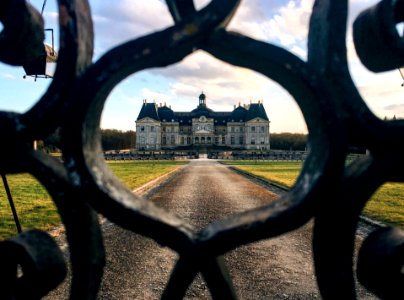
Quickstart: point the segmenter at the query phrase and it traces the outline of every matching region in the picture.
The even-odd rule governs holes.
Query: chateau
[[[260,150],[270,150],[269,120],[262,102],[254,103],[247,105],[235,107],[233,111],[229,112],[216,112],[207,107],[205,94],[202,93],[199,97],[199,106],[190,112],[175,112],[170,107],[144,101],[136,122],[136,149],[141,150],[190,149],[213,148],[219,149]]]

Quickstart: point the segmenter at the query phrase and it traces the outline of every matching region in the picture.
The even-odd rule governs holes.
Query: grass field
[[[8,175],[7,178],[18,214],[23,230],[31,228],[39,228],[45,230],[49,230],[61,223],[54,205],[46,191],[38,181],[29,174],[19,174],[17,175]],[[404,184],[388,183],[380,188],[368,203],[363,214],[379,221],[404,227]],[[181,161],[120,161],[116,162],[108,162],[109,167],[114,173],[128,188],[133,190],[151,180],[172,170],[187,162]],[[234,165],[240,169],[268,180],[287,186],[292,186],[300,171],[302,163],[298,162],[266,162],[244,161],[226,161],[226,163]],[[0,240],[15,235],[16,229],[4,188],[1,183],[0,190]]]
[[[108,162],[108,166],[112,171],[128,188],[132,190],[137,188],[154,179],[173,170],[179,166],[183,165],[187,163],[186,161],[170,161],[172,160],[164,161],[160,160],[158,161],[124,161]]]
[[[404,228],[404,183],[386,183],[378,189],[366,206],[363,213],[364,215],[373,219],[379,221],[389,224],[396,225]],[[275,161],[271,162],[249,161],[224,161],[224,163],[233,165],[239,169],[257,176],[261,178],[275,182],[288,187],[292,186],[300,172],[302,166],[302,162]]]
[[[20,174],[16,175],[8,175],[7,179],[18,215],[23,230],[34,228],[39,228],[45,230],[49,230],[60,224],[60,219],[55,207],[47,192],[41,184],[32,176],[28,174]],[[179,166],[185,164],[185,161],[119,161],[117,162],[108,162],[109,167],[120,180],[130,189],[136,189],[151,180],[173,170]],[[4,187],[1,181],[0,188],[0,240],[16,234],[16,228]]]

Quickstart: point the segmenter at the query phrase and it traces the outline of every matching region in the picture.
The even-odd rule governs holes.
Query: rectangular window
[[[265,127],[263,126],[260,127],[260,132],[263,133],[265,132]]]
[[[182,145],[186,142],[185,141],[184,137],[181,137],[181,143]]]
[[[241,126],[240,128],[240,132],[243,132],[243,128]]]
[[[140,129],[141,132],[144,132],[145,128],[144,126],[141,126]]]
[[[243,135],[239,136],[239,144],[243,144],[244,142],[243,136],[241,136]]]
[[[225,137],[222,137],[222,144],[225,144]]]
[[[175,137],[173,134],[171,137],[171,144],[175,144]]]
[[[265,144],[265,138],[263,137],[261,137],[260,143],[263,144]]]
[[[151,126],[150,129],[151,132],[154,132],[155,131],[155,127],[153,126]]]
[[[251,144],[255,144],[255,138],[251,138]]]
[[[215,137],[215,144],[219,144],[219,137]]]
[[[234,145],[235,143],[235,137],[233,134],[231,137],[231,144]]]
[[[255,126],[252,126],[251,128],[251,132],[255,132]]]

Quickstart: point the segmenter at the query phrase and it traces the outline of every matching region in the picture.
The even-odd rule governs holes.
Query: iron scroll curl
[[[71,251],[73,270],[72,299],[84,296],[90,300],[96,297],[105,261],[101,235],[95,211],[124,228],[151,238],[177,252],[180,257],[163,294],[165,299],[178,299],[183,297],[194,276],[201,271],[214,298],[237,298],[220,256],[244,244],[278,236],[300,227],[313,218],[315,222],[313,250],[320,292],[324,298],[355,298],[355,287],[352,263],[354,236],[359,215],[372,193],[386,181],[404,181],[402,171],[404,158],[392,161],[391,157],[404,149],[404,122],[383,122],[372,114],[358,92],[349,74],[346,53],[345,36],[348,1],[315,0],[310,26],[308,62],[304,61],[282,48],[225,30],[240,2],[215,0],[197,12],[191,0],[166,0],[175,24],[167,29],[128,42],[114,48],[92,64],[93,35],[89,4],[84,0],[59,0],[61,42],[66,47],[61,49],[56,74],[49,89],[31,110],[23,115],[0,112],[0,123],[12,141],[13,150],[6,153],[13,158],[11,163],[0,159],[0,169],[6,173],[29,172],[37,177],[45,186],[53,197],[65,226]],[[203,50],[223,61],[259,72],[277,82],[293,96],[302,111],[308,127],[310,153],[296,183],[290,192],[275,203],[225,219],[214,222],[199,232],[179,217],[135,196],[114,177],[105,164],[101,148],[99,127],[101,114],[108,95],[117,84],[131,74],[151,67],[164,67],[180,61],[196,50]],[[31,149],[29,145],[31,140],[44,137],[57,127],[61,127],[64,164]],[[369,148],[370,156],[345,168],[344,164],[349,145],[355,144]],[[382,297],[387,295],[383,284],[365,278],[364,285]],[[373,253],[371,245],[379,241],[372,237],[360,255],[365,258]],[[338,212],[348,219],[342,226],[335,228]],[[394,238],[393,247],[402,247],[402,236],[398,233]],[[381,1],[394,8],[404,1]],[[386,63],[391,67],[392,62],[386,57]],[[389,14],[393,19],[398,14]]]

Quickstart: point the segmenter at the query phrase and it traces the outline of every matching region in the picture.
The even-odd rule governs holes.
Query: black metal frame
[[[48,63],[48,54],[44,45],[42,53],[32,61],[29,62],[24,64],[23,67],[26,73],[27,74],[22,77],[25,79],[27,75],[28,76],[34,77],[35,82],[37,78],[46,78],[44,79],[52,78],[53,76],[46,74],[46,68]],[[51,32],[52,46],[52,50],[51,55],[53,56],[55,55],[54,42],[54,32],[52,28],[48,28],[43,30],[45,31],[43,32],[49,31]]]
[[[315,221],[313,247],[316,275],[321,295],[326,299],[352,299],[356,298],[353,268],[354,238],[359,215],[372,193],[386,181],[404,181],[404,138],[404,124],[403,120],[383,121],[373,115],[358,92],[348,71],[345,42],[347,11],[347,0],[316,0],[310,22],[308,60],[303,61],[285,49],[225,30],[239,4],[237,0],[214,0],[200,11],[196,11],[192,0],[166,0],[175,23],[172,27],[128,42],[112,49],[92,64],[93,30],[89,5],[86,0],[59,0],[61,46],[56,73],[47,91],[31,110],[23,114],[0,111],[0,124],[3,139],[8,141],[8,147],[0,148],[0,170],[4,174],[30,172],[45,186],[55,202],[65,227],[70,248],[73,276],[71,290],[71,299],[96,299],[105,261],[102,237],[96,214],[100,213],[122,227],[153,239],[177,252],[179,258],[162,297],[166,299],[181,299],[197,273],[201,272],[214,299],[232,299],[237,298],[220,256],[235,248],[262,239],[273,238],[305,225],[311,218]],[[212,223],[199,232],[176,216],[136,197],[117,180],[106,167],[101,147],[99,126],[102,109],[109,93],[121,80],[138,71],[154,67],[164,67],[180,61],[197,49],[201,49],[228,63],[257,71],[276,81],[293,96],[303,112],[309,132],[309,153],[300,176],[292,189],[276,203]],[[61,275],[64,267],[57,257],[58,249],[47,235],[33,231],[0,243],[2,265],[8,265],[0,270],[0,283],[9,282],[1,293],[7,298],[22,297],[21,290],[38,298],[54,287],[41,280],[57,269]],[[404,19],[404,1],[382,0],[379,4],[363,12],[357,19],[354,26],[355,47],[364,65],[377,72],[399,68],[404,65],[404,43],[394,27]],[[403,297],[403,280],[404,240],[402,230],[388,228],[372,233],[359,253],[358,276],[366,287],[381,297]],[[0,61],[19,66],[37,55],[43,41],[43,23],[38,12],[24,0],[7,0],[0,3],[0,21],[5,25],[0,40]],[[61,127],[64,163],[32,149],[32,141],[44,138]],[[345,167],[344,162],[350,145],[367,148],[371,154]],[[24,267],[24,278],[15,277],[17,265]],[[6,264],[7,256],[15,258]],[[55,257],[51,264],[46,257]],[[18,256],[14,247],[21,249]]]

